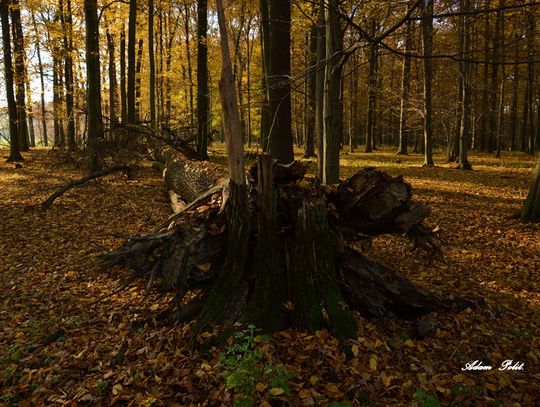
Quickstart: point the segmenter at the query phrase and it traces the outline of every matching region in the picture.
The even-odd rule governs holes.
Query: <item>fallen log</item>
[[[352,310],[374,317],[415,318],[443,307],[447,304],[437,295],[414,285],[391,269],[371,261],[355,249],[355,243],[371,236],[392,233],[406,236],[429,254],[435,249],[440,252],[436,239],[438,233],[423,222],[430,212],[424,205],[412,201],[412,188],[399,177],[392,177],[373,168],[364,168],[335,187],[322,186],[305,176],[306,168],[300,163],[284,166],[273,161],[267,156],[260,156],[256,165],[248,171],[248,200],[246,210],[250,221],[243,232],[248,233],[247,246],[234,249],[238,269],[233,273],[226,273],[226,260],[236,238],[229,235],[226,211],[222,211],[226,194],[217,189],[169,220],[168,228],[146,237],[128,239],[121,248],[105,255],[103,259],[106,266],[126,265],[152,281],[159,279],[165,289],[175,293],[176,317],[184,319],[188,316],[199,320],[199,324],[229,321],[251,322],[269,332],[289,327],[309,330],[327,328],[339,337],[353,337],[357,322],[352,316]],[[202,288],[200,297],[186,304],[185,293]]]
[[[105,176],[106,176],[112,173],[121,171],[126,173],[129,179],[131,175],[131,168],[127,166],[115,166],[113,167],[107,168],[87,175],[77,180],[72,181],[60,188],[48,197],[42,204],[42,208],[46,209],[50,207],[55,200],[69,190],[77,186],[82,185],[91,180]]]

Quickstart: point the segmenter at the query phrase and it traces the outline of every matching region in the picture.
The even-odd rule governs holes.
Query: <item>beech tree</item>
[[[101,107],[101,94],[99,42],[99,30],[97,14],[97,0],[85,0],[84,4],[85,10],[86,40],[86,72],[88,84],[87,95],[88,121],[88,168],[91,173],[99,170],[100,166],[98,140],[103,137],[103,127]]]
[[[11,38],[9,16],[9,0],[0,0],[0,15],[2,27],[2,34],[3,54],[6,96],[8,105],[10,144],[10,154],[7,160],[12,162],[17,161],[24,161],[20,151],[20,136],[18,128],[18,115],[14,91],[14,76],[11,49]]]

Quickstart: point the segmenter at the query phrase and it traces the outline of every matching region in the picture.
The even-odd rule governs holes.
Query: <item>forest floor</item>
[[[233,396],[224,383],[249,379],[235,391],[249,393],[257,405],[482,406],[487,405],[540,406],[540,225],[524,225],[510,218],[524,200],[535,162],[532,156],[504,153],[500,160],[488,155],[471,154],[474,171],[464,172],[443,163],[444,155],[435,155],[435,168],[419,168],[423,158],[418,155],[397,158],[393,151],[385,150],[370,154],[356,153],[342,155],[342,176],[350,175],[360,166],[375,166],[394,175],[402,174],[414,187],[414,199],[428,204],[433,209],[428,223],[443,227],[443,244],[447,262],[426,265],[420,253],[412,252],[403,237],[381,237],[374,240],[366,255],[395,269],[415,283],[425,286],[445,297],[457,296],[469,299],[478,305],[456,313],[433,314],[437,328],[435,336],[421,340],[414,337],[414,322],[359,318],[359,336],[344,346],[322,330],[313,334],[291,331],[275,333],[268,342],[245,335],[229,340],[228,349],[212,349],[205,354],[189,350],[190,325],[170,326],[155,317],[169,306],[171,299],[152,290],[145,296],[145,281],[137,281],[125,290],[115,293],[131,275],[122,268],[102,271],[98,255],[117,247],[127,236],[145,234],[156,229],[171,212],[159,174],[147,164],[138,165],[130,180],[117,173],[70,190],[45,211],[39,205],[64,182],[81,177],[83,172],[53,158],[46,148],[30,151],[20,169],[2,159],[0,168],[0,405],[227,405]],[[235,369],[227,362],[239,341],[247,349],[241,362],[250,362],[247,370]],[[462,371],[465,364],[478,360],[494,369],[487,371]],[[498,370],[504,360],[523,363],[523,370]],[[277,372],[253,379],[259,368]],[[1,158],[9,153],[0,149]]]

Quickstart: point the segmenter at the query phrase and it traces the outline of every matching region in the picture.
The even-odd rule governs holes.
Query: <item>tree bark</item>
[[[128,56],[127,89],[127,123],[131,124],[135,124],[137,120],[136,109],[135,87],[136,77],[135,75],[136,71],[136,38],[137,16],[137,0],[130,0],[129,3],[128,37]]]
[[[155,90],[156,82],[156,75],[154,50],[154,0],[148,0],[148,46],[149,68],[149,93],[150,115],[150,125],[152,129],[156,129],[156,88]]]
[[[68,148],[71,152],[76,149],[75,134],[74,92],[73,67],[73,59],[72,55],[73,49],[73,44],[72,40],[73,32],[72,23],[71,0],[66,0],[65,8],[64,5],[63,0],[59,0],[60,17],[62,25],[62,29],[64,53],[64,74],[65,96],[67,123],[67,140]]]
[[[324,152],[322,155],[324,160],[322,164],[323,169],[321,180],[323,184],[334,184],[339,182],[339,156],[340,146],[343,136],[343,109],[342,86],[342,75],[343,65],[340,58],[335,57],[327,61],[325,68],[324,101],[323,108],[324,121],[323,144]],[[326,29],[326,55],[340,55],[343,49],[343,33],[338,7],[339,5],[338,0],[330,0],[325,11]]]
[[[126,49],[125,30],[122,28],[120,35],[120,89],[121,121],[124,125],[128,123],[127,118],[127,100],[126,77]]]
[[[368,89],[367,116],[366,131],[366,140],[365,153],[373,152],[376,123],[376,116],[377,94],[378,58],[378,43],[372,42],[369,46],[369,58]],[[371,25],[371,30],[372,36],[375,36],[377,25],[376,21],[372,18]]]
[[[432,59],[431,61],[433,38],[433,0],[424,0],[422,4],[422,32],[423,54],[424,76],[424,156],[424,166],[433,166],[433,151],[432,96]]]
[[[117,114],[117,81],[116,74],[115,39],[114,35],[107,30],[106,35],[107,39],[108,59],[109,64],[108,68],[109,86],[109,107],[110,115],[109,120],[111,132],[115,129],[118,121]],[[115,136],[112,133],[111,136]]]
[[[207,0],[198,0],[197,5],[198,20],[197,25],[197,149],[200,159],[204,160],[208,159],[207,147],[208,143],[209,113],[208,76],[208,57],[207,34],[207,16],[208,12],[207,5]]]
[[[470,75],[471,65],[469,61],[471,48],[470,22],[470,18],[467,14],[471,8],[471,0],[460,0],[460,10],[464,13],[462,16],[462,36],[461,40],[462,44],[461,49],[463,50],[462,55],[462,60],[460,64],[460,74],[462,82],[462,108],[460,129],[459,148],[459,168],[463,170],[471,170],[471,165],[467,158],[468,140],[470,135],[471,107],[471,88]]]
[[[103,126],[101,110],[101,92],[100,69],[99,42],[99,31],[97,13],[97,0],[85,0],[86,46],[86,74],[88,83],[87,96],[88,122],[87,138],[88,140],[88,169],[90,173],[97,172],[100,167],[100,163],[98,147],[98,140],[103,137]]]
[[[290,29],[291,21],[290,0],[269,0],[269,7],[269,69],[266,80],[268,87],[270,114],[269,150],[272,157],[284,163],[289,163],[294,160],[291,113],[291,87],[290,80],[291,70],[290,57],[291,33]]]
[[[11,16],[12,24],[14,67],[14,77],[16,92],[17,115],[19,136],[20,151],[29,151],[29,136],[27,120],[27,115],[25,81],[25,60],[26,58],[23,32],[21,20],[21,12],[18,0],[11,0],[10,12]]]
[[[41,52],[40,41],[36,36],[36,52],[38,63],[38,68],[40,76],[40,80],[41,90],[40,94],[41,102],[41,116],[42,138],[44,146],[47,147],[48,145],[48,133],[46,117],[45,94],[45,78],[43,65],[41,56]],[[32,20],[35,35],[37,36],[38,32],[37,25],[34,12],[31,14]]]
[[[405,54],[403,58],[401,89],[400,114],[399,129],[399,147],[397,153],[399,155],[408,155],[408,142],[409,144],[408,136],[407,119],[409,106],[408,105],[409,100],[410,82],[411,60],[410,53],[412,45],[412,24],[410,20],[405,23],[405,37],[404,50]],[[408,1],[408,10],[411,6],[411,1]]]
[[[0,15],[2,26],[2,38],[3,46],[4,68],[6,96],[8,105],[10,140],[10,154],[8,158],[9,162],[24,161],[20,151],[20,137],[18,127],[18,115],[14,91],[14,75],[11,48],[11,38],[9,18],[9,5],[7,0],[0,0]]]

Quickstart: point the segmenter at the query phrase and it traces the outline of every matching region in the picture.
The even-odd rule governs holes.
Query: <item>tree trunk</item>
[[[521,214],[521,222],[526,223],[530,222],[535,223],[540,223],[540,156],[539,156],[535,173],[533,181],[529,190],[528,195],[522,207]]]
[[[136,42],[137,10],[137,0],[130,0],[129,3],[128,37],[128,61],[127,84],[127,122],[130,124],[135,124],[137,120],[136,109],[135,87],[136,77],[135,75],[136,71]]]
[[[424,0],[422,4],[422,13],[423,17],[422,24],[423,62],[424,68],[424,151],[425,157],[424,162],[424,166],[433,166],[433,146],[432,101],[432,59],[431,61],[433,38],[433,0]]]
[[[197,5],[198,20],[197,25],[197,118],[197,149],[200,159],[204,160],[208,159],[207,147],[208,141],[209,117],[208,72],[208,57],[207,34],[207,16],[208,12],[207,5],[207,0],[198,0]]]
[[[111,132],[113,132],[116,126],[118,121],[117,114],[117,81],[116,74],[115,43],[114,34],[112,34],[107,30],[106,34],[107,40],[107,45],[109,60],[108,72],[109,82],[109,103],[110,115],[109,120]],[[115,135],[112,133],[111,137]]]
[[[22,25],[21,20],[21,12],[18,0],[12,0],[10,10],[12,23],[13,47],[14,63],[14,78],[16,90],[16,96],[18,125],[20,148],[21,151],[29,151],[29,137],[27,119],[26,95],[24,75],[25,73],[25,61],[26,57]]]
[[[85,0],[86,46],[86,74],[88,83],[87,96],[88,122],[88,129],[87,133],[88,143],[88,168],[90,173],[96,172],[100,169],[100,164],[98,146],[98,139],[103,138],[103,126],[101,110],[101,96],[100,67],[99,44],[99,30],[97,14],[97,0]]]
[[[190,11],[188,1],[184,1],[184,19],[185,41],[186,53],[187,69],[188,79],[189,101],[189,119],[190,127],[193,128],[194,126],[194,106],[193,77],[193,73],[191,57],[190,27]]]
[[[410,85],[411,57],[407,54],[411,52],[412,40],[412,24],[410,20],[405,23],[405,40],[404,49],[405,55],[403,59],[402,77],[401,86],[400,118],[399,125],[399,147],[397,153],[399,155],[408,155],[408,142],[409,144],[408,136],[407,119]],[[408,3],[408,10],[412,4],[410,0]]]
[[[64,75],[65,95],[67,122],[67,139],[68,149],[71,151],[75,150],[76,146],[75,139],[75,124],[74,101],[73,61],[72,53],[73,51],[72,35],[73,35],[72,23],[71,0],[66,0],[65,9],[64,7],[63,0],[59,0],[59,4],[62,27],[64,54]]]
[[[268,86],[270,117],[269,150],[272,157],[284,163],[289,163],[294,160],[291,113],[291,85],[290,80],[291,70],[290,57],[291,33],[290,29],[291,21],[291,4],[289,0],[269,0],[269,7],[269,65],[269,70],[266,81]]]
[[[312,24],[308,38],[309,44],[309,56],[307,62],[308,79],[306,85],[306,94],[307,102],[305,108],[305,147],[304,158],[315,157],[315,140],[314,140],[316,108],[316,75],[317,53],[317,39],[318,29],[316,24]]]
[[[518,147],[518,141],[517,137],[518,133],[518,122],[517,118],[518,110],[519,90],[520,68],[518,63],[519,59],[519,47],[515,47],[515,63],[512,78],[512,102],[511,106],[510,129],[510,150],[515,152]]]
[[[4,68],[6,96],[8,105],[10,140],[10,154],[8,158],[9,162],[24,161],[20,151],[20,137],[18,127],[18,115],[14,91],[14,75],[11,48],[11,37],[9,19],[9,5],[7,1],[3,0],[0,3],[0,15],[2,27],[2,40],[3,46]]]
[[[372,42],[369,46],[369,57],[368,89],[367,115],[366,132],[366,140],[365,153],[373,152],[376,123],[376,113],[375,111],[377,103],[377,88],[378,80],[377,82],[378,70],[378,43]],[[374,38],[376,34],[376,21],[372,18],[371,25],[371,33]]]
[[[326,57],[326,46],[325,13],[324,0],[320,0],[318,6],[317,27],[318,25],[317,40],[317,68],[315,76],[315,137],[317,142],[318,152],[318,178],[322,179],[324,156],[324,99],[325,71],[321,65],[323,64]]]
[[[149,68],[149,94],[150,116],[150,125],[152,129],[156,129],[156,91],[155,87],[156,83],[156,75],[154,50],[154,0],[148,0],[148,46]]]
[[[463,13],[462,18],[462,36],[461,40],[462,44],[462,60],[460,64],[460,74],[462,82],[462,109],[460,129],[459,148],[459,168],[463,170],[471,170],[471,165],[467,159],[468,140],[470,135],[471,107],[471,87],[470,76],[471,64],[469,60],[471,48],[470,23],[468,13],[470,12],[471,6],[471,0],[460,0],[460,9]]]
[[[269,142],[271,122],[269,100],[269,86],[267,78],[268,78],[270,71],[269,61],[270,47],[269,7],[268,4],[268,0],[260,0],[260,21],[262,68],[262,72],[261,85],[262,89],[261,106],[260,137],[261,147],[263,151],[267,152],[269,147]]]
[[[323,184],[334,184],[339,182],[339,156],[340,146],[343,136],[343,110],[342,87],[342,73],[343,65],[341,59],[333,58],[326,63],[325,70],[324,99],[323,111],[324,115],[323,150],[324,148],[321,180]],[[342,30],[337,0],[331,0],[325,12],[326,28],[326,55],[339,55],[343,48],[343,28]]]
[[[41,100],[41,117],[42,137],[43,143],[46,148],[48,145],[48,136],[46,116],[45,95],[45,87],[44,70],[41,55],[41,51],[40,42],[38,38],[36,38],[36,51],[38,63],[38,68],[40,76],[40,80],[41,90],[40,94]],[[38,32],[37,25],[34,12],[31,14],[32,20],[35,35],[37,36]]]
[[[141,72],[143,53],[143,45],[144,41],[143,38],[139,38],[138,42],[137,59],[136,63],[135,80],[135,113],[136,121],[139,122],[141,121],[141,82],[142,78],[141,76]]]
[[[123,28],[121,32],[120,43],[120,90],[121,120],[122,124],[128,124],[127,117],[127,100],[126,77],[126,47],[125,32]]]

